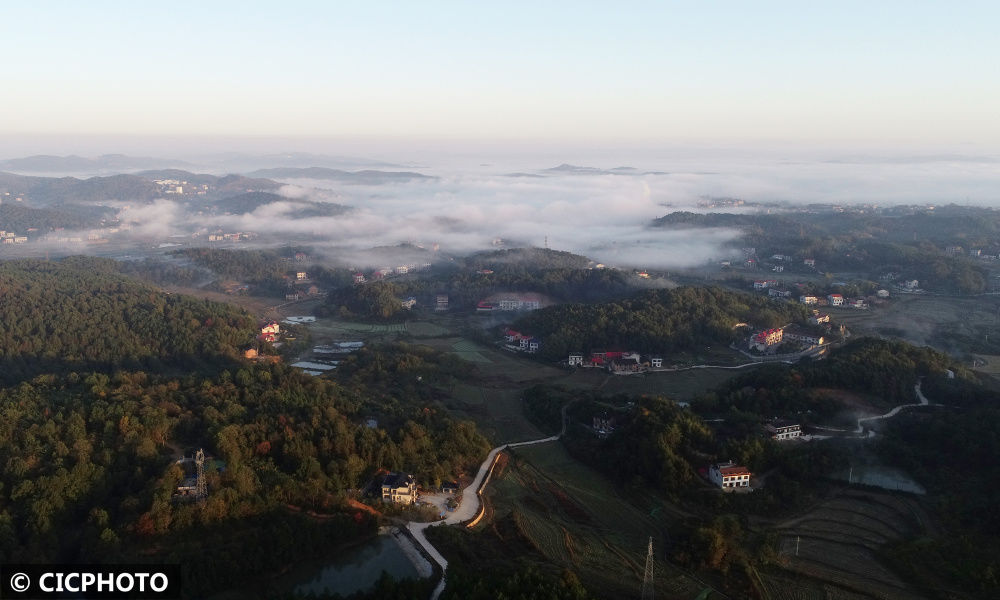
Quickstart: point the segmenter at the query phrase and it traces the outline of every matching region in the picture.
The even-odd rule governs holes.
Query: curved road
[[[913,407],[930,405],[929,401],[924,395],[921,390],[922,376],[914,388],[915,394],[920,403],[911,403],[899,405],[895,407],[885,414],[867,417],[862,417],[857,419],[855,430],[850,432],[856,435],[861,435],[863,431],[862,422],[880,420],[891,418],[895,416],[903,409]],[[828,431],[847,432],[850,430],[829,427],[817,426],[813,426],[814,428]],[[870,430],[868,437],[875,437],[875,432]],[[813,436],[816,437],[825,437],[823,436]],[[934,406],[941,406],[937,404]]]
[[[504,444],[492,449],[481,465],[473,482],[462,491],[462,501],[459,507],[443,520],[432,522],[408,522],[407,527],[415,539],[442,569],[442,577],[432,594],[431,600],[437,600],[445,587],[448,562],[426,538],[425,531],[429,527],[441,525],[452,525],[471,520],[479,512],[480,500],[479,494],[480,486],[487,482],[494,462],[498,454],[505,449],[556,441],[565,433],[566,425],[566,410],[572,402],[568,402],[561,410],[562,426],[559,434],[539,439],[521,442]]]

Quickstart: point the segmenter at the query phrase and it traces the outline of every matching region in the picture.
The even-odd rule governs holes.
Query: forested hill
[[[191,367],[236,357],[241,349],[253,340],[255,321],[250,315],[228,305],[168,294],[119,274],[117,262],[105,259],[74,257],[58,262],[20,260],[0,263],[0,320],[6,329],[0,339],[0,382],[11,383],[42,373],[115,368],[155,368],[161,366]]]
[[[571,351],[589,351],[599,349],[618,349],[654,353],[685,351],[704,343],[729,343],[733,337],[733,327],[739,323],[748,323],[758,327],[778,326],[807,318],[806,310],[802,305],[776,302],[763,297],[729,291],[713,287],[684,287],[673,290],[649,290],[623,300],[598,304],[566,304],[535,311],[515,322],[514,329],[542,338],[541,355],[549,359],[564,358]]]

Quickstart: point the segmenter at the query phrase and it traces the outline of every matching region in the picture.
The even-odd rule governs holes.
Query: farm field
[[[911,599],[923,597],[879,560],[878,553],[881,546],[921,533],[928,519],[916,498],[901,495],[848,489],[812,508],[809,512],[778,524],[775,529],[779,534],[780,567],[783,573],[760,573],[768,589],[784,587],[777,582],[791,573],[836,586],[846,593],[832,596],[849,598],[861,593],[862,597]],[[811,593],[792,596],[798,598],[827,598],[823,585]],[[801,591],[806,592],[811,586],[806,584]]]
[[[543,433],[530,423],[524,415],[520,389],[498,389],[462,383],[455,385],[451,393],[453,413],[474,420],[481,432],[495,444],[533,439],[544,437]]]
[[[570,388],[591,389],[600,389],[601,393],[614,394],[620,393],[631,394],[662,395],[677,401],[688,401],[699,393],[713,388],[755,367],[748,367],[744,369],[695,369],[672,372],[661,372],[628,376],[616,376],[597,369],[579,369],[556,382]]]
[[[900,295],[893,298],[888,306],[865,311],[846,309],[824,309],[835,320],[844,324],[855,334],[883,334],[901,338],[916,344],[927,344],[946,351],[960,350],[949,345],[949,341],[936,334],[938,329],[943,327],[954,333],[966,335],[980,335],[983,330],[1000,328],[1000,298],[992,296],[986,297],[955,297],[920,295]]]
[[[486,493],[494,520],[512,520],[519,538],[556,565],[572,569],[596,597],[640,597],[648,537],[652,536],[656,563],[655,586],[658,597],[695,599],[707,586],[665,562],[669,540],[667,524],[662,518],[653,518],[626,500],[606,478],[571,458],[559,443],[516,449],[504,469],[489,486]],[[483,536],[489,535],[489,523],[478,526]],[[722,597],[710,593],[706,598]]]

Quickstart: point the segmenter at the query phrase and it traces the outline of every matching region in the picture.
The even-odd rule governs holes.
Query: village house
[[[296,280],[299,281],[303,281],[307,279],[307,273],[305,272],[296,272]]]
[[[457,481],[449,481],[447,482],[442,482],[441,487],[441,492],[445,494],[457,494],[459,491],[459,485]]]
[[[913,290],[919,288],[919,281],[914,279],[915,280],[908,280],[903,282],[902,285],[904,288]]]
[[[353,275],[353,279],[355,284],[360,284],[365,282],[366,280],[365,275],[362,273],[358,272]]]
[[[808,305],[814,305],[818,303],[818,299],[816,296],[806,295],[802,295],[799,299],[800,303]]]
[[[830,315],[816,312],[809,318],[809,322],[814,325],[819,325],[830,322]]]
[[[285,299],[289,301],[297,301],[301,298],[299,293],[289,293],[285,295]]]
[[[567,364],[570,366],[583,366],[583,353],[570,353],[568,357]]]
[[[791,296],[791,291],[785,290],[779,290],[775,288],[770,288],[768,291],[769,296],[772,297],[782,298],[786,298]]]
[[[737,465],[731,461],[723,463],[717,463],[710,466],[709,473],[709,479],[712,483],[725,490],[741,487],[749,487],[750,479],[752,474],[746,467]]]
[[[784,420],[777,420],[764,426],[765,431],[769,434],[771,439],[775,441],[782,441],[801,437],[802,433],[800,423]]]
[[[854,299],[850,299],[846,302],[846,306],[857,309],[867,309],[868,306],[864,299],[860,298],[856,298]]]
[[[768,288],[768,281],[762,280],[755,280],[753,283],[754,290],[760,290]]]
[[[592,428],[599,436],[604,437],[615,431],[616,421],[614,417],[609,417],[606,412],[600,415],[593,416],[592,421]]]
[[[803,265],[811,267],[815,267],[815,260],[812,258],[805,258],[803,261]]]
[[[772,271],[775,272],[783,272],[784,270],[784,266],[782,265],[776,265],[772,267]]]
[[[401,301],[401,306],[406,309],[412,309],[417,303],[416,298],[411,296]]]
[[[761,331],[752,337],[749,344],[750,349],[756,349],[760,351],[764,351],[769,348],[781,343],[783,336],[783,331],[780,327]]]
[[[277,341],[277,338],[280,333],[280,327],[278,323],[273,321],[261,327],[260,334],[257,339],[259,340],[273,343]]]
[[[435,310],[439,311],[443,311],[448,309],[449,303],[449,296],[444,294],[436,294],[436,301]]]
[[[486,302],[478,302],[476,309],[477,313],[483,313],[494,312],[495,308],[494,304]]]
[[[880,289],[876,291],[876,297],[882,299],[889,298],[891,293],[887,290],[884,289]]]
[[[409,272],[409,267],[404,265],[399,266],[395,267],[395,274],[399,275],[406,274]]]
[[[649,360],[650,366],[652,368],[662,368],[663,364],[663,358],[658,356],[651,356]]]
[[[831,294],[827,296],[827,300],[830,306],[842,306],[844,302],[844,297],[840,294]]]
[[[412,475],[401,473],[389,473],[382,482],[382,501],[388,503],[412,505],[416,500],[417,494],[415,481]]]
[[[822,335],[816,334],[800,329],[793,327],[789,327],[784,331],[783,338],[793,341],[797,341],[810,346],[822,345],[825,341],[825,339]]]

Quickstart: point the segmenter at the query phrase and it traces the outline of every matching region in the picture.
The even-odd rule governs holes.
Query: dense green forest
[[[268,192],[255,191],[228,197],[205,204],[211,211],[218,214],[243,214],[250,213],[263,206],[275,203],[281,203],[288,206],[289,213],[297,218],[303,218],[329,216],[336,216],[347,212],[350,208],[340,204],[325,202],[316,202],[299,199],[295,199]]]
[[[448,264],[436,265],[418,277],[398,277],[391,280],[331,290],[325,305],[317,310],[318,316],[341,315],[381,320],[393,318],[399,312],[398,303],[391,300],[414,296],[422,306],[434,306],[436,294],[447,294],[450,309],[467,310],[475,308],[476,304],[494,294],[526,292],[540,293],[557,301],[570,302],[599,301],[623,296],[634,290],[629,274],[620,270],[584,268],[589,261],[584,257],[568,253],[534,248],[480,253]]]
[[[32,208],[24,205],[7,202],[0,205],[0,230],[11,231],[26,236],[32,228],[39,230],[38,232],[31,232],[31,236],[47,233],[59,228],[63,228],[71,230],[97,228],[102,226],[116,214],[114,209],[102,206],[87,206],[67,204],[51,208]]]
[[[873,280],[888,272],[898,272],[906,277],[919,280],[925,289],[949,293],[981,293],[986,290],[987,272],[983,265],[963,255],[965,251],[975,249],[994,256],[1000,253],[1000,211],[952,205],[933,209],[902,207],[865,211],[801,210],[772,214],[744,214],[675,212],[655,220],[652,226],[661,228],[733,227],[743,230],[742,245],[755,248],[761,258],[781,253],[796,258],[789,272],[808,270],[801,266],[801,258],[813,258],[822,271],[847,271],[865,273]],[[962,247],[962,253],[955,255],[947,252],[948,247]]]
[[[652,290],[641,292],[623,300],[597,304],[565,304],[535,311],[518,319],[514,324],[515,329],[542,338],[541,357],[552,360],[565,358],[569,352],[618,349],[657,354],[684,351],[706,344],[727,344],[735,339],[734,328],[738,323],[748,323],[756,327],[773,327],[804,320],[808,314],[804,306],[790,303],[778,303],[767,298],[710,287],[683,287],[673,290]]]
[[[967,381],[977,389],[975,376],[948,356],[931,348],[914,346],[901,341],[861,338],[833,351],[827,360],[813,362],[805,361],[793,366],[779,365],[765,365],[734,378],[720,389],[702,394],[694,401],[695,408],[704,413],[719,413],[734,409],[765,416],[796,415],[810,411],[817,417],[828,418],[843,408],[828,397],[815,395],[810,388],[832,388],[850,390],[878,397],[886,408],[902,403],[915,402],[914,387],[921,377],[925,376],[930,395],[939,388],[930,388],[946,377],[946,371],[951,368],[961,381]],[[951,401],[955,395],[942,390],[941,399]]]
[[[103,259],[75,257],[58,262],[23,260],[0,263],[0,286],[4,299],[0,306],[0,320],[5,324],[6,333],[0,340],[0,382],[11,383],[45,372],[121,368],[200,368],[207,363],[220,364],[233,359],[254,340],[256,322],[250,315],[229,305],[162,293],[154,288],[119,274],[117,262]]]
[[[127,561],[139,554],[146,560],[181,560],[186,572],[185,593],[198,598],[231,587],[306,557],[335,551],[340,545],[373,534],[374,521],[347,502],[382,469],[411,471],[422,485],[437,485],[475,467],[490,446],[472,423],[452,420],[437,400],[439,388],[468,373],[454,359],[426,348],[401,345],[364,349],[344,361],[339,381],[310,377],[282,364],[255,364],[237,359],[242,343],[254,335],[254,319],[228,306],[164,293],[120,275],[113,261],[72,257],[59,262],[19,261],[0,264],[3,321],[11,324],[4,344],[5,384],[0,395],[0,561]],[[171,496],[187,472],[174,461],[200,447],[214,458],[207,474],[209,497],[201,503],[172,501]],[[374,416],[377,428],[365,423]]]

